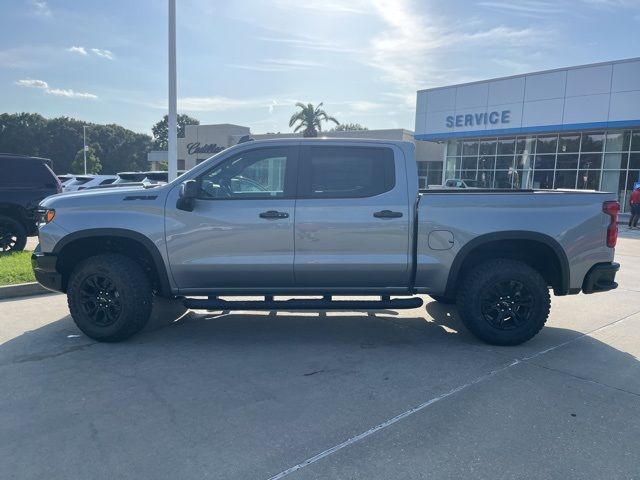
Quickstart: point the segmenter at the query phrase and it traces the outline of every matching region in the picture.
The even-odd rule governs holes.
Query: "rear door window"
[[[303,149],[303,153],[299,189],[299,198],[359,198],[375,196],[392,190],[395,185],[395,172],[394,153],[390,148],[382,147],[351,147],[311,146]]]
[[[0,184],[8,186],[17,186],[44,187],[55,188],[57,183],[57,179],[54,173],[45,163],[19,158],[0,159]]]

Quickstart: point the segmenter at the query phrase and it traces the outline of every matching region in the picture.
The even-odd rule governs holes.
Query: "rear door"
[[[407,287],[409,279],[409,233],[410,221],[404,153],[392,145],[352,146],[326,144],[322,145],[309,145],[302,148],[298,173],[298,190],[295,226],[295,280],[298,287],[344,288],[355,287]]]

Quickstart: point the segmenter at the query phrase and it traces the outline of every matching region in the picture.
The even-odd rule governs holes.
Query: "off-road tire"
[[[17,220],[11,217],[4,215],[0,215],[0,254],[23,251],[26,245],[27,239],[27,232],[25,226]]]
[[[437,295],[429,295],[434,301],[438,303],[447,305],[456,303],[456,299],[454,298]]]
[[[117,342],[127,339],[144,328],[148,321],[152,310],[153,298],[152,288],[150,280],[141,267],[133,259],[117,254],[104,254],[88,258],[79,263],[71,274],[67,290],[68,305],[72,316],[79,329],[89,337],[102,342]],[[108,300],[116,301],[120,307],[108,322],[99,322],[90,312],[96,311],[90,307],[98,302],[89,300],[96,289],[94,285],[105,285],[105,283],[112,285],[113,289],[109,288]],[[96,277],[108,279],[103,281],[95,281]],[[105,302],[104,295],[99,302]],[[112,323],[104,325],[113,319]]]
[[[458,311],[465,326],[479,339],[489,344],[505,346],[522,344],[535,336],[545,324],[550,310],[550,296],[547,284],[539,272],[523,262],[507,259],[495,259],[481,263],[466,275],[458,291],[457,300]],[[517,295],[495,297],[501,292],[508,291],[511,286]],[[505,315],[500,308],[498,304],[512,313],[505,314],[511,318],[503,322],[499,322]],[[524,304],[531,304],[527,309],[528,315],[522,314]],[[510,301],[519,302],[519,306],[508,305]],[[509,328],[505,328],[505,322],[511,322]],[[514,312],[519,312],[514,317]]]

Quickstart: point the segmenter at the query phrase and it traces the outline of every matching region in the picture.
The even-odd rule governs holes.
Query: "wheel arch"
[[[151,239],[140,233],[129,229],[109,228],[96,228],[74,232],[62,238],[55,246],[52,252],[57,258],[56,269],[63,275],[62,286],[65,292],[69,276],[75,265],[86,258],[103,253],[119,253],[129,257],[141,264],[150,276],[158,293],[164,297],[170,297],[172,293],[167,270],[163,259],[158,248]]]
[[[509,258],[524,261],[540,272],[548,283],[553,287],[555,295],[561,296],[569,293],[570,270],[567,256],[561,245],[553,238],[548,235],[537,232],[525,231],[506,231],[485,234],[475,238],[463,246],[456,256],[452,264],[447,281],[445,293],[446,296],[455,296],[460,281],[468,271],[483,260],[495,258]],[[548,263],[544,261],[547,255],[551,255],[551,262]]]
[[[4,215],[9,217],[15,220],[20,223],[29,231],[29,221],[28,216],[26,210],[23,206],[17,204],[13,204],[4,202],[0,202],[0,215]]]

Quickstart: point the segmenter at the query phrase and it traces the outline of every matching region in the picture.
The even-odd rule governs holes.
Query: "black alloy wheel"
[[[26,230],[22,224],[10,217],[6,216],[0,216],[0,254],[14,252],[23,250],[26,244]]]
[[[81,282],[80,289],[80,304],[83,311],[91,323],[99,327],[106,327],[115,323],[118,319],[122,311],[122,305],[119,292],[110,278],[102,274],[94,274],[87,277]]]
[[[502,330],[509,330],[514,329],[529,322],[534,304],[534,299],[532,294],[526,286],[521,282],[513,280],[500,281],[488,286],[483,293],[481,306],[483,318],[487,322],[493,327]]]

